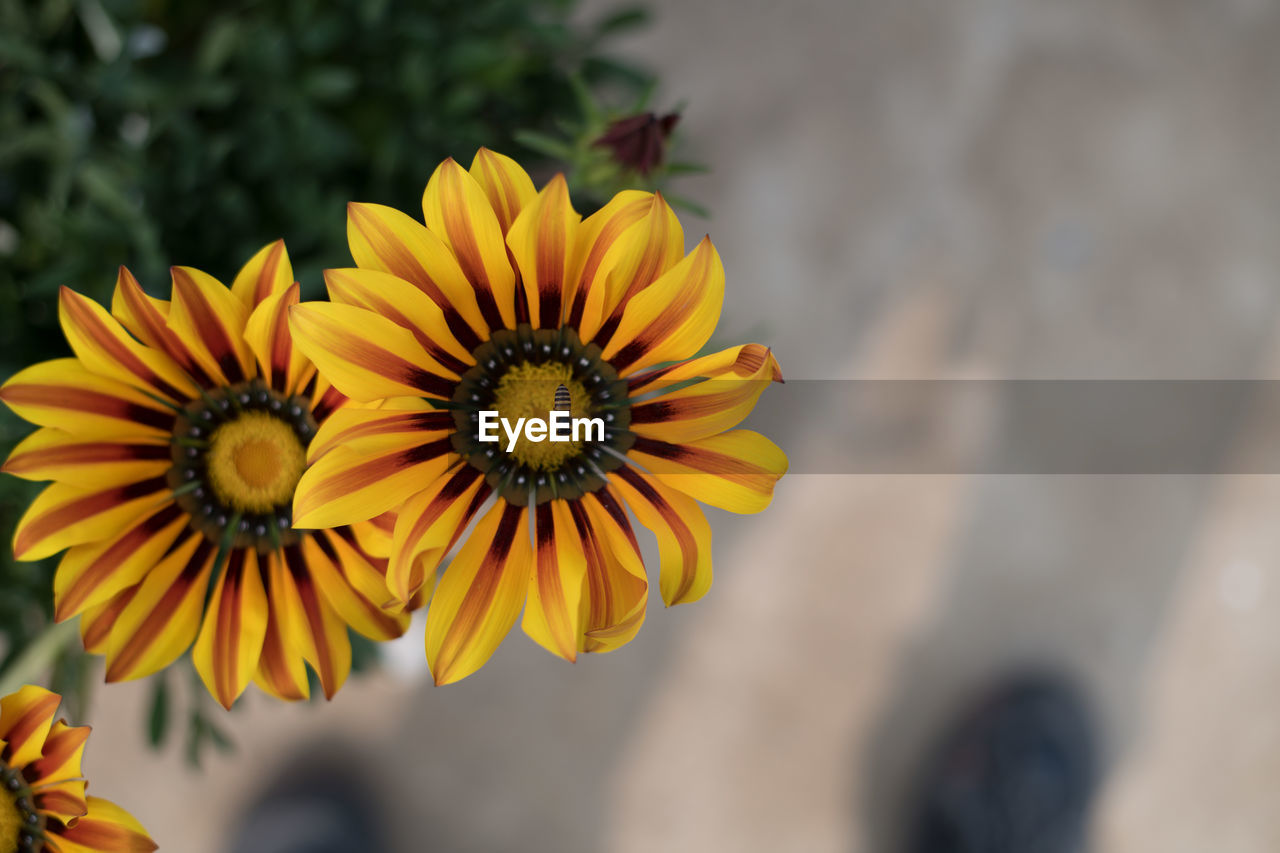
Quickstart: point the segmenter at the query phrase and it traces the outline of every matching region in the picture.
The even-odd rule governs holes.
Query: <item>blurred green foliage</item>
[[[38,360],[69,354],[57,324],[57,289],[64,284],[109,305],[118,264],[127,265],[154,295],[167,295],[170,263],[197,266],[227,281],[255,249],[284,236],[306,297],[321,295],[320,269],[350,264],[345,237],[345,204],[352,200],[379,202],[414,211],[434,164],[450,154],[466,162],[480,144],[526,159],[535,154],[516,141],[516,130],[549,130],[577,109],[574,85],[633,98],[651,79],[602,52],[611,35],[645,22],[644,11],[626,8],[588,28],[571,22],[574,0],[291,0],[225,3],[155,0],[0,0],[0,378]],[[16,564],[6,547],[0,553],[0,670],[48,623],[53,562]],[[0,476],[0,534],[5,542],[39,486]],[[5,411],[0,416],[0,456],[31,429]],[[84,664],[68,652],[54,677],[84,682]]]

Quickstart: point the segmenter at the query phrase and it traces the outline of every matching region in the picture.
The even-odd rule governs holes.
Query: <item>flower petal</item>
[[[136,585],[122,591],[103,603],[86,609],[79,617],[79,627],[84,647],[88,653],[105,656],[110,632],[120,615],[139,589]]]
[[[684,254],[684,233],[676,215],[658,192],[653,197],[644,217],[627,228],[609,248],[599,266],[598,277],[604,277],[606,287],[594,287],[588,292],[584,319],[600,318],[601,324],[598,330],[588,324],[582,330],[585,340],[591,340],[605,347],[619,325],[624,309],[632,297],[649,286],[679,262]]]
[[[107,644],[106,681],[112,682],[142,678],[168,666],[190,647],[198,632],[210,574],[218,550],[199,533],[194,533],[175,548],[149,572],[113,626]]]
[[[86,488],[132,480],[142,480],[165,473],[171,464],[171,451],[167,442],[158,437],[122,442],[86,440],[59,429],[45,427],[38,430],[20,442],[0,469],[6,473],[26,479],[38,481],[50,480],[71,483]]]
[[[168,327],[186,342],[193,356],[205,372],[220,384],[235,384],[253,376],[253,354],[244,339],[244,332],[250,309],[220,282],[207,274],[190,267],[172,267],[171,272],[173,287],[173,300],[167,320]]]
[[[507,244],[521,272],[525,297],[529,308],[530,323],[535,328],[558,328],[561,323],[562,296],[573,254],[580,217],[573,209],[564,177],[558,174],[521,213],[511,226],[507,238]]]
[[[482,147],[477,151],[469,171],[484,192],[499,221],[503,234],[507,233],[520,213],[537,195],[533,182],[526,172],[512,158]]]
[[[508,259],[500,223],[482,188],[471,175],[450,158],[445,160],[434,172],[424,192],[423,207],[426,226],[451,248],[467,278],[476,290],[480,309],[490,328],[515,327],[515,276]]]
[[[330,296],[334,302],[351,305],[374,312],[409,330],[426,351],[447,370],[447,376],[454,379],[475,363],[470,351],[460,343],[454,335],[440,306],[420,289],[401,278],[387,273],[358,269],[329,269],[324,274]]]
[[[750,430],[735,430],[676,445],[640,436],[629,453],[631,458],[648,469],[656,478],[704,503],[732,512],[749,514],[761,511],[771,503],[774,486],[787,470],[788,461],[784,452],[765,436]]]
[[[530,577],[522,627],[526,634],[549,651],[571,661],[576,660],[580,632],[581,604],[587,565],[583,544],[567,501],[553,500],[535,507],[535,557],[534,570]]]
[[[431,584],[437,568],[491,492],[479,471],[469,465],[461,465],[451,475],[441,476],[407,502],[398,515],[393,535],[392,551],[387,573],[387,585],[394,600],[404,607]]]
[[[723,432],[736,426],[751,412],[763,391],[773,382],[781,379],[781,370],[769,349],[754,344],[726,350],[689,363],[703,362],[706,367],[691,375],[703,377],[703,381],[632,405],[630,429],[635,433],[669,442],[693,441]],[[646,388],[672,384],[668,377],[646,383]],[[689,374],[687,366],[679,372]]]
[[[514,624],[524,602],[533,563],[526,509],[499,501],[480,521],[439,581],[428,612],[425,643],[428,662],[437,685],[455,682],[478,670],[490,657]]]
[[[660,591],[667,606],[695,601],[705,595],[712,583],[711,530],[701,509],[693,499],[630,467],[623,467],[617,471],[613,481],[622,497],[640,522],[654,533],[658,541],[660,561]]]
[[[627,190],[617,194],[601,209],[584,220],[579,228],[565,289],[566,325],[579,330],[580,337],[586,329],[593,335],[604,319],[599,313],[603,298],[596,299],[597,311],[590,317],[584,315],[587,297],[597,288],[604,290],[607,286],[607,269],[601,269],[605,256],[624,232],[647,215],[653,204],[654,193]]]
[[[362,269],[388,273],[411,283],[439,305],[450,329],[467,346],[473,348],[488,335],[489,327],[482,314],[475,290],[450,248],[442,238],[403,212],[382,205],[354,203],[348,205],[347,233],[350,250],[356,265]]]
[[[323,597],[309,571],[305,557],[299,546],[291,546],[284,551],[288,573],[296,587],[299,612],[295,616],[296,625],[305,635],[305,641],[294,646],[301,648],[305,659],[314,667],[326,698],[331,699],[341,687],[350,672],[351,662],[351,648],[346,624]]]
[[[290,396],[301,388],[312,367],[308,360],[294,347],[289,328],[289,311],[300,300],[300,286],[294,283],[279,291],[268,295],[253,311],[246,323],[244,337],[255,357],[261,374],[276,391]]]
[[[171,359],[200,385],[206,388],[216,384],[200,365],[189,347],[167,326],[171,303],[148,296],[129,271],[124,266],[120,267],[112,304],[112,314],[136,337],[145,344],[167,353]]]
[[[366,453],[416,444],[413,438],[424,439],[423,432],[445,432],[453,429],[453,418],[448,412],[431,409],[423,401],[415,400],[423,405],[417,410],[364,409],[349,407],[338,410],[322,423],[308,449],[308,459],[314,461],[336,447],[343,446]]]
[[[226,565],[217,581],[192,651],[192,662],[211,695],[225,708],[229,709],[244,690],[256,671],[267,629],[268,605],[256,551],[252,549],[235,549],[228,555]]]
[[[381,641],[393,639],[403,634],[409,622],[409,615],[390,614],[379,606],[385,599],[386,582],[384,577],[342,537],[330,530],[304,539],[302,546],[312,577],[327,602],[348,625],[366,637]],[[368,590],[378,596],[376,602],[361,591]]]
[[[148,512],[152,508],[171,499],[171,491],[163,477],[155,477],[147,480],[117,484],[91,490],[61,483],[51,484],[35,499],[19,522],[13,540],[14,556],[20,560],[34,560],[43,558],[69,547],[105,539]]]
[[[140,582],[165,555],[189,520],[185,513],[171,501],[117,534],[114,530],[107,540],[71,547],[63,558],[54,577],[55,619],[62,621],[107,601],[120,592]]]
[[[589,494],[575,504],[575,522],[584,545],[588,565],[581,605],[579,648],[585,652],[604,653],[620,648],[636,636],[645,619],[649,588],[640,551],[622,503],[610,489],[604,489]]]
[[[326,528],[363,521],[398,507],[430,481],[442,474],[456,458],[446,433],[422,433],[397,437],[395,444],[373,453],[356,452],[349,446],[336,447],[316,461],[303,475],[298,484],[294,499],[294,526],[301,529]]]
[[[174,403],[182,403],[197,394],[197,389],[177,364],[164,352],[139,344],[103,306],[63,286],[59,298],[59,317],[61,326],[72,349],[85,367],[93,372],[159,395]]]
[[[21,769],[40,758],[61,699],[58,695],[44,688],[30,685],[21,688],[16,692],[0,699],[0,741],[8,744],[4,753],[5,762],[11,769]]]
[[[604,356],[622,375],[658,363],[689,358],[707,342],[718,321],[724,294],[724,270],[718,253],[707,237],[683,260],[627,302],[617,328],[604,349]]]
[[[287,289],[295,283],[293,269],[283,240],[276,240],[261,249],[243,266],[234,279],[231,290],[250,312],[267,299]]]
[[[162,436],[167,440],[174,422],[173,412],[126,385],[90,372],[75,358],[65,358],[38,363],[17,373],[0,388],[0,398],[20,417],[39,426],[57,427],[71,434],[87,438],[128,438],[138,436]]]
[[[90,732],[89,726],[72,727],[61,721],[56,721],[44,743],[42,757],[30,765],[27,772],[29,777],[34,776],[32,787],[39,810],[58,817],[65,822],[80,818],[86,814],[85,785],[81,766],[84,747]]]
[[[447,398],[452,395],[453,384],[443,377],[447,372],[427,352],[408,330],[373,312],[348,305],[320,303],[294,305],[290,311],[290,328],[297,346],[313,362],[324,377],[351,399],[366,402],[391,397],[426,395]]]
[[[90,795],[86,800],[88,813],[72,826],[57,829],[53,843],[59,853],[149,853],[157,849],[157,845],[150,839],[142,825],[127,812],[110,802]]]
[[[310,650],[314,655],[314,646],[308,630],[303,637],[305,622],[301,598],[279,552],[272,552],[265,556],[267,580],[269,617],[258,668],[253,680],[265,693],[287,701],[299,701],[309,697],[309,684],[303,650]]]

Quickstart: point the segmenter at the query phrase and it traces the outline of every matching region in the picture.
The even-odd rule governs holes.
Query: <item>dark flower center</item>
[[[290,527],[294,489],[305,467],[306,448],[318,428],[310,412],[310,401],[300,396],[285,398],[257,379],[250,382],[206,392],[200,398],[189,403],[176,420],[172,442],[172,465],[168,477],[178,503],[210,541],[229,544],[234,547],[255,547],[263,553],[296,542],[300,535]]]
[[[47,819],[36,810],[33,796],[27,780],[19,770],[9,768],[0,761],[0,853],[38,853],[43,850]]]
[[[472,352],[477,365],[463,374],[450,403],[457,431],[451,436],[455,451],[485,475],[486,480],[507,502],[521,506],[544,503],[554,499],[575,499],[605,486],[607,473],[623,464],[623,454],[633,445],[627,387],[594,344],[583,345],[572,328],[537,330],[525,323],[512,330],[499,330]],[[507,427],[514,428],[520,418],[550,420],[560,385],[569,391],[571,418],[598,419],[603,425],[603,439],[584,426],[577,441],[535,441],[522,434],[511,449]],[[496,427],[497,441],[480,440],[481,412],[496,412],[508,425]]]

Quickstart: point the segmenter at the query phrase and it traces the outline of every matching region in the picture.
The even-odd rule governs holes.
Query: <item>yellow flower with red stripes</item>
[[[299,700],[309,694],[305,660],[315,669],[326,696],[333,696],[350,671],[349,627],[378,640],[401,635],[408,618],[383,610],[391,521],[383,518],[313,534],[291,524],[292,496],[317,427],[349,403],[293,345],[286,317],[300,295],[283,242],[260,250],[240,271],[230,288],[192,267],[172,268],[172,301],[151,298],[124,267],[119,272],[111,311],[64,287],[60,299],[60,321],[75,357],[44,362],[21,371],[0,387],[0,397],[15,413],[41,427],[14,450],[2,470],[32,480],[51,480],[20,521],[12,545],[18,559],[40,559],[67,548],[54,578],[55,616],[60,621],[79,615],[85,648],[105,655],[107,681],[139,678],[168,666],[190,647],[194,664],[214,698],[229,708],[251,680],[276,697]]]
[[[73,727],[54,719],[62,697],[40,687],[28,686],[0,699],[0,851],[10,853],[145,853],[158,849],[145,830],[131,815],[109,801],[86,795],[86,783],[81,771],[81,760],[90,731],[89,726]]]
[[[394,599],[403,604],[432,593],[426,628],[426,654],[437,684],[461,679],[483,665],[523,611],[523,629],[534,641],[570,661],[581,651],[611,651],[634,637],[644,619],[648,582],[626,508],[658,537],[661,596],[668,605],[697,600],[711,585],[710,529],[698,501],[743,514],[764,510],[788,464],[782,451],[765,436],[736,427],[781,370],[769,350],[753,343],[694,358],[716,327],[724,297],[724,269],[709,238],[685,255],[683,228],[660,195],[625,191],[585,220],[573,210],[564,178],[558,175],[539,192],[514,160],[482,148],[468,171],[450,159],[438,166],[423,194],[424,223],[396,210],[374,204],[350,204],[347,236],[357,268],[325,272],[331,303],[294,306],[289,317],[296,342],[328,380],[354,400],[381,403],[381,409],[346,408],[321,426],[295,497],[295,522],[308,528],[352,524],[398,508],[387,580]],[[481,411],[509,419],[546,417],[561,386],[569,391],[571,414],[603,421],[603,440],[539,441],[527,432],[513,444],[480,440]],[[437,567],[479,514],[479,519],[437,584]]]

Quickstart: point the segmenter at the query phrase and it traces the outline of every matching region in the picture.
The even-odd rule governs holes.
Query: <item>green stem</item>
[[[56,660],[63,650],[78,633],[76,620],[70,620],[60,623],[52,623],[29,645],[10,662],[0,675],[0,697],[14,693],[23,686],[41,680],[52,668]]]

